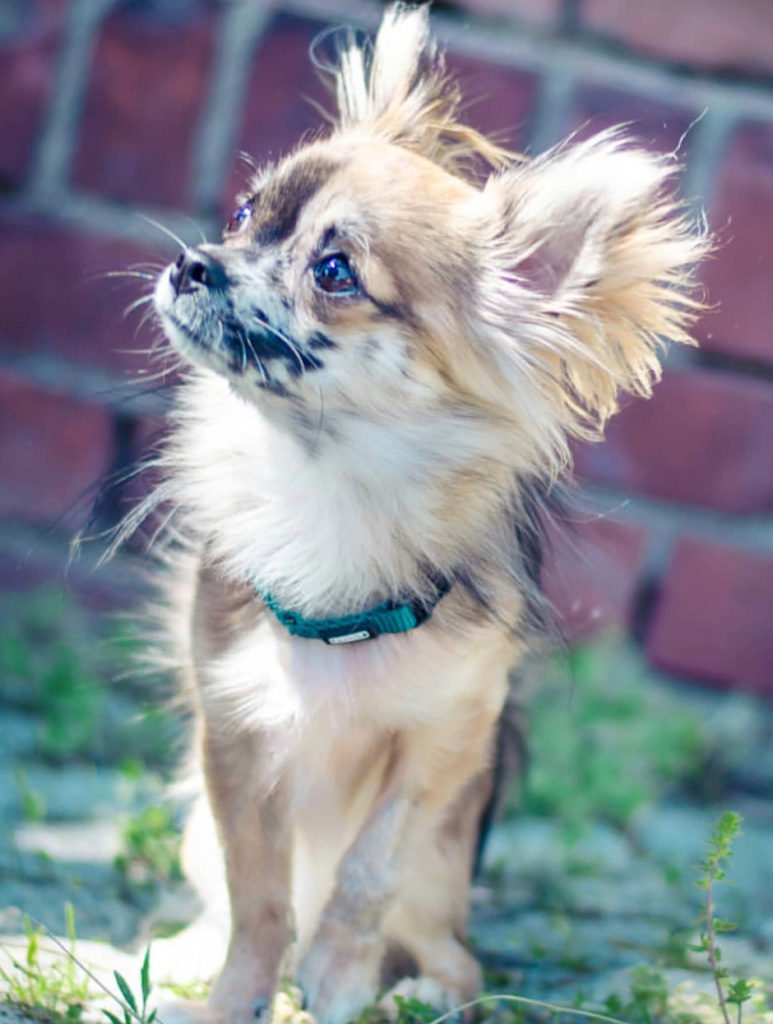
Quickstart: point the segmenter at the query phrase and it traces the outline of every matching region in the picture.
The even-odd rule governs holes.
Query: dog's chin
[[[189,365],[213,371],[226,378],[239,393],[257,397],[260,392],[283,396],[287,390],[272,376],[266,363],[258,365],[248,357],[248,351],[238,338],[225,330],[215,314],[204,307],[199,297],[191,295],[176,295],[166,274],[161,274],[154,295],[154,304],[165,334],[171,345]]]

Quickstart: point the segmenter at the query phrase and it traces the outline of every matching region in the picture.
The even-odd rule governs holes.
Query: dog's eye
[[[359,287],[356,276],[346,256],[340,253],[327,256],[314,265],[313,269],[316,283],[320,288],[329,293],[341,295],[353,294],[358,291]]]
[[[225,232],[228,234],[235,234],[242,230],[249,221],[253,212],[253,206],[249,203],[244,203],[235,210],[230,217],[226,225]]]

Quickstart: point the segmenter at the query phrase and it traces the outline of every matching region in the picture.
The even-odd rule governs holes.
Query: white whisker
[[[125,319],[137,308],[153,300],[153,293],[150,293],[142,296],[135,300],[127,306],[123,313],[123,318]]]
[[[188,247],[181,237],[167,227],[146,214],[138,214],[139,217],[158,229],[174,241],[183,250],[187,249]]]

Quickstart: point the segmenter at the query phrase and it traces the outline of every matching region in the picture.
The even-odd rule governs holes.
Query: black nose
[[[195,249],[186,249],[181,252],[170,271],[170,282],[177,295],[195,291],[199,289],[210,289],[223,288],[226,282],[225,272],[220,264],[207,254]]]

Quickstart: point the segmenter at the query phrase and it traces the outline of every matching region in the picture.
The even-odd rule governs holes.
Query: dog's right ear
[[[455,173],[460,163],[470,156],[480,157],[491,166],[498,167],[512,162],[512,156],[479,133],[456,119],[462,97],[458,86],[446,76],[443,54],[438,52],[430,36],[428,5],[411,7],[398,2],[387,8],[374,43],[358,41],[350,32],[340,49],[335,77],[335,88],[338,110],[338,126],[341,131],[362,131],[420,154]]]
[[[500,335],[506,330],[510,358],[532,367],[551,399],[564,432],[596,436],[617,406],[621,391],[649,396],[653,382],[660,374],[660,351],[666,340],[692,344],[688,328],[703,306],[695,297],[694,266],[711,248],[705,236],[696,231],[673,193],[674,161],[629,147],[616,132],[606,132],[578,145],[564,147],[491,178],[480,198],[489,236],[484,281],[484,306],[497,321]]]

